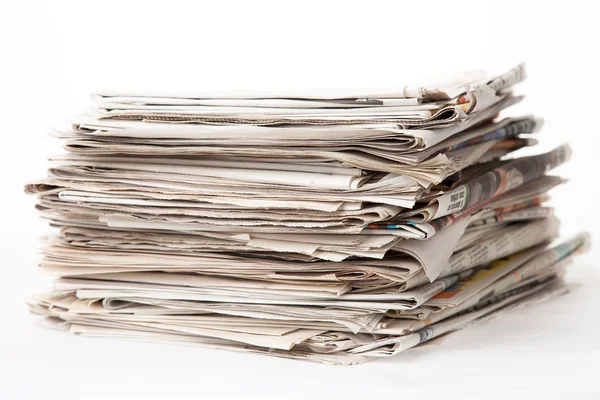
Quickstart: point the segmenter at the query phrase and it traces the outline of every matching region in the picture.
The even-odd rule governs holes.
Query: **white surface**
[[[49,126],[89,105],[88,93],[101,89],[183,90],[292,89],[315,87],[378,87],[401,84],[444,71],[483,68],[498,72],[523,60],[528,63],[529,79],[517,89],[528,97],[513,113],[534,113],[547,119],[540,138],[546,148],[568,140],[574,147],[574,160],[557,172],[572,179],[569,184],[552,192],[565,235],[586,228],[598,239],[600,220],[592,211],[600,193],[594,178],[600,171],[595,107],[599,91],[597,54],[598,24],[591,2],[532,2],[431,1],[423,2],[311,2],[260,4],[253,2],[123,2],[15,2],[3,8],[0,18],[0,112],[5,143],[0,159],[3,183],[1,249],[3,274],[0,308],[2,318],[0,348],[0,399],[61,398],[266,397],[380,397],[465,396],[463,392],[491,390],[500,398],[504,391],[516,391],[510,398],[520,398],[525,392],[544,393],[547,399],[572,390],[597,398],[600,392],[598,298],[600,287],[597,246],[574,266],[569,279],[580,281],[584,287],[569,296],[477,326],[449,337],[437,351],[420,351],[351,368],[343,368],[198,349],[78,338],[36,328],[23,302],[28,293],[46,283],[35,271],[37,238],[46,230],[33,209],[34,200],[22,195],[22,183],[44,175],[45,157],[60,148],[59,144],[44,138]],[[580,108],[577,96],[588,105]]]

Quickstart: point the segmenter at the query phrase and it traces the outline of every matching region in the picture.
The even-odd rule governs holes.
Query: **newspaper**
[[[575,256],[589,246],[589,236],[584,233],[557,243],[559,223],[548,203],[550,190],[566,181],[547,172],[570,159],[568,144],[544,154],[522,157],[517,151],[536,145],[543,121],[535,116],[507,117],[497,115],[523,100],[513,87],[526,77],[523,65],[500,74],[468,73],[434,84],[403,85],[371,90],[314,91],[302,93],[142,93],[107,91],[92,94],[92,106],[53,132],[67,153],[50,156],[47,176],[25,185],[25,191],[37,198],[36,210],[56,231],[44,239],[39,271],[56,277],[50,291],[32,296],[27,305],[45,327],[79,335],[200,346],[348,366],[401,352],[433,339],[520,307],[528,307],[567,292],[562,275]]]
[[[290,203],[286,198],[293,197],[291,193],[280,201],[269,199],[262,201],[256,198],[234,197],[236,192],[228,192],[227,197],[200,193],[197,184],[182,187],[148,186],[149,182],[144,182],[145,187],[125,185],[121,183],[79,182],[71,176],[69,180],[50,179],[26,186],[28,192],[38,194],[41,199],[40,205],[50,218],[56,219],[61,217],[57,212],[80,218],[79,225],[99,224],[119,228],[152,229],[182,231],[223,231],[277,233],[340,233],[393,234],[407,237],[424,239],[452,223],[455,219],[468,216],[491,203],[487,200],[456,214],[440,218],[424,224],[403,223],[401,208],[392,204],[366,205],[362,202],[354,203],[355,195],[339,194],[334,204],[311,200],[321,198],[316,192],[304,192],[308,199],[302,202],[295,197]],[[540,180],[548,177],[541,177],[493,199],[498,201],[506,198],[505,202],[526,190],[536,190],[541,185]],[[417,191],[404,194],[397,192],[391,197],[377,197],[370,200],[399,204],[413,203]],[[234,203],[234,214],[226,203]],[[192,202],[197,199],[205,198],[206,202]],[[563,181],[550,179],[554,185]],[[273,197],[277,197],[277,191],[270,190]],[[276,205],[283,210],[269,210]],[[523,218],[515,214],[514,219]],[[388,177],[385,181],[397,179]]]
[[[322,317],[317,313],[318,307],[288,306],[270,307],[263,304],[231,303],[229,308],[225,304],[133,297],[87,297],[85,289],[72,292],[73,285],[78,288],[93,287],[91,283],[62,282],[54,294],[39,295],[29,304],[33,311],[63,321],[73,333],[99,332],[108,328],[117,335],[123,330],[175,335],[192,336],[201,342],[207,338],[224,340],[231,344],[242,343],[265,350],[276,349],[310,354],[313,360],[327,362],[318,355],[341,353],[362,355],[360,362],[376,357],[392,355],[445,333],[456,330],[519,306],[528,305],[563,293],[567,290],[559,281],[560,272],[571,259],[573,254],[585,250],[589,245],[589,235],[579,235],[566,241],[550,245],[532,257],[517,256],[522,261],[516,270],[503,261],[492,267],[496,272],[491,275],[481,273],[485,268],[463,276],[460,280],[472,295],[462,296],[466,291],[459,291],[454,303],[441,311],[434,312],[425,320],[386,320],[387,312],[365,312],[362,318],[355,308],[324,307]],[[185,343],[185,339],[173,336],[172,341]],[[96,287],[104,286],[105,279],[96,281]],[[456,297],[454,289],[449,292]]]
[[[482,209],[491,203],[500,199],[503,194],[511,195],[512,190],[518,191],[531,182],[543,177],[546,172],[569,160],[571,152],[569,145],[563,145],[547,153],[505,161],[499,166],[478,176],[466,183],[432,200],[427,206],[399,214],[392,221],[370,224],[369,227],[373,229],[403,229],[420,231],[423,238],[429,237],[445,227]]]
[[[186,104],[182,104],[179,95],[138,95],[127,93],[100,93],[93,97],[99,103],[97,108],[102,118],[111,119],[217,124],[279,125],[284,124],[338,125],[349,124],[392,122],[400,124],[404,127],[415,126],[433,126],[464,119],[468,115],[488,108],[507,96],[505,89],[523,80],[525,76],[524,65],[520,65],[504,73],[494,77],[474,81],[466,79],[443,89],[409,88],[383,92],[344,93],[341,98],[337,95],[320,94],[298,97],[288,94],[283,98],[268,94],[238,95],[233,96],[193,94],[194,101],[190,105],[189,96],[184,97]],[[326,107],[314,107],[315,102],[325,103]],[[302,106],[306,100],[312,107]],[[339,107],[328,107],[333,103]]]
[[[122,232],[73,228],[63,229],[64,235],[51,238],[43,249],[44,258],[39,266],[43,272],[65,277],[76,277],[95,274],[144,272],[162,272],[196,274],[285,282],[296,287],[300,285],[314,285],[316,291],[322,285],[339,285],[349,292],[359,292],[388,288],[399,292],[434,281],[430,273],[446,269],[460,272],[550,240],[558,234],[558,220],[551,218],[513,224],[485,240],[466,248],[458,250],[448,247],[459,241],[460,235],[456,230],[460,225],[455,224],[432,239],[431,245],[445,251],[431,252],[426,241],[407,240],[383,247],[396,255],[373,259],[329,261],[294,256],[286,252],[265,252],[262,248],[250,253],[247,247],[238,246],[237,250],[245,250],[240,254],[230,254],[237,247],[228,247],[206,251],[205,240],[216,247],[222,245],[208,238],[173,235],[142,235],[138,232]],[[321,237],[322,242],[339,240],[336,238]],[[365,236],[378,239],[382,236]]]
[[[110,329],[117,335],[123,330],[160,334],[183,335],[181,341],[178,336],[170,337],[175,342],[184,343],[189,336],[197,338],[199,343],[208,338],[253,346],[266,350],[275,349],[304,353],[310,353],[315,361],[326,362],[327,358],[320,358],[321,354],[338,354],[341,360],[344,354],[359,354],[367,358],[358,360],[338,363],[345,364],[365,361],[373,357],[390,356],[441,335],[490,318],[514,308],[533,304],[566,292],[566,287],[560,283],[557,272],[565,265],[560,262],[552,264],[549,257],[543,254],[534,258],[533,262],[525,263],[518,269],[523,275],[507,274],[491,288],[479,293],[475,302],[472,296],[449,314],[450,308],[434,314],[436,319],[428,318],[425,327],[417,328],[424,323],[413,322],[413,329],[399,334],[396,324],[388,322],[381,328],[375,328],[360,334],[362,328],[352,333],[316,321],[309,323],[290,316],[286,323],[280,324],[266,323],[265,319],[256,319],[254,324],[248,322],[246,317],[223,317],[212,314],[201,316],[182,313],[180,309],[172,309],[172,317],[129,307],[120,299],[116,310],[103,301],[102,307],[97,301],[87,302],[62,290],[53,295],[41,295],[30,305],[33,311],[64,321],[72,333],[100,332],[104,329]],[[550,248],[547,253],[562,254],[562,260],[570,260],[571,253],[586,246],[587,236],[582,236]],[[200,307],[203,303],[193,303]],[[215,322],[219,328],[215,330]],[[97,305],[90,309],[91,304]]]

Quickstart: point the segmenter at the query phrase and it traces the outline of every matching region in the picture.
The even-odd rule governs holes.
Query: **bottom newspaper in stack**
[[[501,229],[478,229],[476,224],[468,228],[459,241],[444,273],[432,282],[427,279],[422,268],[415,259],[399,252],[378,260],[332,262],[277,258],[267,253],[196,253],[168,250],[147,250],[152,243],[151,233],[145,241],[143,232],[119,232],[129,238],[128,246],[118,245],[118,231],[87,228],[66,228],[45,247],[41,269],[59,276],[53,291],[35,296],[30,303],[31,311],[44,316],[45,325],[84,336],[122,338],[153,342],[193,345],[344,365],[360,363],[378,357],[392,356],[440,336],[520,307],[525,307],[566,293],[568,289],[561,277],[575,254],[588,246],[589,238],[587,233],[557,241],[558,219],[549,217],[510,224]],[[173,235],[173,243],[185,236],[165,233],[163,238]],[[430,242],[429,253],[439,251]]]

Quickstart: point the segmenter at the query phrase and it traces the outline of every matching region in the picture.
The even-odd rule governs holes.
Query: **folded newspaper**
[[[575,255],[590,246],[587,233],[558,240],[559,222],[547,204],[548,192],[565,180],[548,173],[571,157],[568,144],[533,156],[518,156],[517,150],[535,145],[542,120],[529,116],[502,118],[498,113],[522,100],[512,90],[526,76],[522,64],[503,74],[466,73],[443,84],[386,89],[285,93],[251,93],[173,94],[105,92],[93,94],[93,108],[71,119],[67,127],[53,133],[62,140],[68,153],[51,157],[47,177],[26,185],[25,192],[37,196],[39,212],[57,232],[44,240],[40,270],[56,277],[52,291],[34,295],[28,303],[32,312],[43,316],[40,324],[84,336],[121,338],[151,342],[191,345],[345,365],[397,354],[441,336],[510,311],[562,295],[569,290],[561,278]]]

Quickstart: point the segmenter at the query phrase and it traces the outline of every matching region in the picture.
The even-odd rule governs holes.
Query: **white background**
[[[592,396],[600,390],[598,295],[600,284],[597,247],[577,261],[568,278],[584,285],[564,298],[468,329],[448,338],[436,351],[418,351],[356,367],[338,368],[298,362],[198,349],[79,338],[38,329],[23,304],[27,294],[45,284],[36,272],[38,238],[46,229],[33,210],[34,200],[23,195],[22,183],[45,175],[45,157],[61,147],[45,137],[49,127],[90,104],[88,93],[101,89],[128,89],[198,91],[209,90],[371,87],[398,86],[424,76],[476,68],[499,72],[521,61],[527,62],[529,77],[517,90],[528,97],[513,113],[533,113],[546,118],[546,127],[540,135],[545,149],[568,140],[574,148],[574,159],[558,172],[572,181],[552,193],[565,235],[585,229],[598,238],[599,165],[598,136],[598,23],[594,2],[510,1],[337,2],[249,2],[105,1],[3,2],[0,20],[0,114],[2,122],[0,256],[2,270],[0,294],[0,399],[49,398],[271,397],[314,398],[455,396],[487,391],[499,397],[509,390],[514,398],[546,392],[545,399],[574,391]]]

